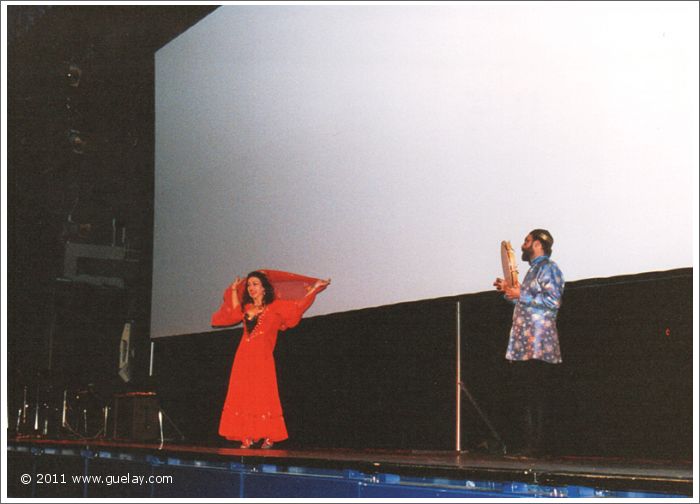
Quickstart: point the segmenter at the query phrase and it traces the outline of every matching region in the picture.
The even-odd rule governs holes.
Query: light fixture
[[[72,87],[78,87],[79,85],[82,73],[81,69],[76,64],[72,63],[68,63],[68,67],[65,72],[65,76],[67,84]]]
[[[79,131],[71,129],[68,135],[68,140],[74,153],[78,154],[82,154],[85,152],[86,142]]]

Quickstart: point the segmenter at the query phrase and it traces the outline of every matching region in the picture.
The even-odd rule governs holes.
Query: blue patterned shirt
[[[519,361],[533,359],[537,359],[551,363],[562,363],[556,321],[557,314],[561,304],[564,287],[564,278],[558,266],[545,255],[534,259],[521,285],[519,300],[510,300],[515,305],[509,343],[506,354],[506,359]]]

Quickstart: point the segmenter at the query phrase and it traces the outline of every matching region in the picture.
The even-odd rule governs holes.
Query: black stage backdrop
[[[514,392],[508,384],[509,366],[504,356],[513,308],[494,291],[469,295],[393,305],[305,319],[298,327],[281,334],[275,351],[281,397],[290,435],[285,448],[367,448],[445,450],[454,449],[456,305],[460,301],[462,344],[462,380],[507,446],[516,441],[510,398]],[[692,456],[692,268],[573,282],[566,287],[559,325],[564,363],[557,367],[552,386],[553,411],[549,454],[607,456],[686,457]],[[156,340],[152,388],[157,389],[162,407],[191,443],[227,443],[217,436],[218,417],[225,395],[230,367],[242,330],[236,329]],[[488,428],[465,396],[462,400],[462,449],[494,447]]]

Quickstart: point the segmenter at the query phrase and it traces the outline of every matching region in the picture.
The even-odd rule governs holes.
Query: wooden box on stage
[[[159,405],[157,396],[155,392],[131,392],[123,394],[115,394],[114,399],[114,423],[113,438],[121,440],[142,441],[151,441],[160,439],[159,412]]]

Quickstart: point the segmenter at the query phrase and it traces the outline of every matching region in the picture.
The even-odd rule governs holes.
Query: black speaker
[[[114,395],[114,425],[113,438],[121,440],[142,441],[160,440],[159,409],[159,402],[155,392],[132,392]]]

